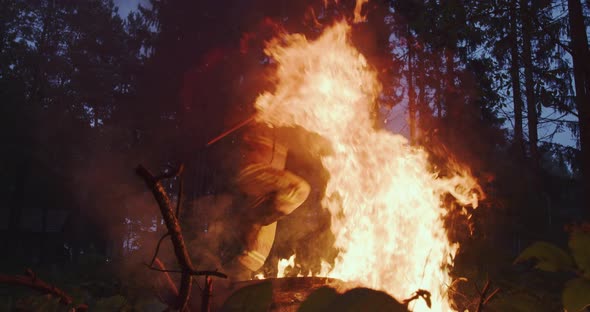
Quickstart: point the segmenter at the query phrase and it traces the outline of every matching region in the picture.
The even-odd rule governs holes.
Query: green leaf
[[[513,263],[519,263],[533,259],[538,261],[535,267],[540,270],[551,272],[574,270],[572,258],[562,249],[552,244],[545,242],[535,242],[524,250]]]
[[[583,278],[576,278],[567,282],[562,295],[562,300],[564,308],[569,312],[578,312],[583,311],[586,307],[590,307],[590,280]]]
[[[572,251],[572,255],[579,269],[581,269],[585,278],[590,278],[590,234],[581,232],[574,232],[571,236],[569,242],[569,246]]]

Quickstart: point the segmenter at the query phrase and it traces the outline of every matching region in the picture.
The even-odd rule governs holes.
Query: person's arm
[[[286,142],[290,154],[296,157],[310,158],[308,157],[319,158],[322,156],[327,156],[334,153],[333,149],[329,141],[316,133],[310,132],[300,127],[294,128],[279,128],[277,131],[279,140]]]

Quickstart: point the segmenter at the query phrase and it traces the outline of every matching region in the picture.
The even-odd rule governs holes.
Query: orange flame
[[[330,176],[322,205],[332,213],[332,229],[340,252],[328,276],[358,283],[368,287],[385,291],[400,299],[406,298],[419,288],[432,292],[432,310],[424,302],[415,301],[414,311],[452,311],[450,299],[445,295],[447,287],[452,281],[447,270],[458,247],[449,242],[442,220],[446,212],[440,196],[450,192],[459,203],[477,206],[477,198],[472,191],[477,185],[476,180],[459,168],[454,177],[442,178],[431,172],[425,151],[410,145],[404,137],[387,131],[374,129],[371,115],[381,88],[374,71],[370,69],[364,57],[349,43],[349,25],[341,21],[329,28],[316,41],[308,41],[303,35],[294,34],[276,38],[269,43],[265,52],[278,63],[277,73],[278,83],[276,91],[262,94],[256,101],[257,120],[273,126],[300,126],[329,140],[334,151],[332,155],[323,157],[322,161]]]
[[[368,3],[369,0],[357,0],[356,3],[354,11],[354,18],[353,22],[355,23],[364,22],[366,19],[366,17],[362,15],[362,8],[365,3]]]

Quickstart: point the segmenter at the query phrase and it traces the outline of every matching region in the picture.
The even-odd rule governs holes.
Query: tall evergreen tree
[[[590,94],[590,66],[587,65],[590,58],[590,53],[582,6],[580,0],[568,0],[568,13],[570,32],[572,57],[573,63],[573,72],[575,83],[575,101],[579,119],[579,132],[581,152],[582,166],[585,194],[590,193]]]
[[[522,32],[523,44],[522,55],[524,70],[525,83],[524,83],[526,99],[528,129],[529,149],[530,155],[534,170],[536,171],[540,161],[538,149],[538,117],[537,104],[535,98],[535,87],[533,75],[533,54],[532,49],[533,33],[533,29],[531,24],[535,14],[532,10],[528,0],[520,0],[520,16],[522,24]]]
[[[521,87],[520,70],[521,66],[519,44],[519,22],[518,5],[517,0],[511,0],[509,9],[510,23],[510,31],[508,36],[510,47],[510,74],[512,90],[512,99],[514,111],[514,143],[517,148],[520,157],[524,157],[525,154],[523,128],[523,108],[524,106],[522,98]]]
[[[97,165],[97,150],[113,153],[112,142],[121,141],[121,135],[105,131],[114,116],[124,104],[135,84],[137,68],[141,61],[133,47],[124,22],[118,15],[112,1],[71,2],[67,1],[6,1],[2,2],[2,18],[0,58],[2,63],[0,71],[2,123],[6,130],[1,132],[7,149],[2,155],[3,190],[8,190],[6,207],[9,211],[11,231],[22,231],[23,217],[39,216],[39,222],[32,227],[43,233],[56,226],[49,223],[50,210],[75,210],[86,206],[85,213],[99,215],[101,211],[91,206],[98,201],[97,197],[91,199],[84,195],[90,191],[91,185],[80,179],[81,170]],[[46,251],[43,237],[39,242],[40,252]],[[66,191],[76,185],[75,192]],[[119,119],[119,127],[125,127]],[[97,144],[100,140],[107,144]],[[18,240],[10,240],[18,245]]]

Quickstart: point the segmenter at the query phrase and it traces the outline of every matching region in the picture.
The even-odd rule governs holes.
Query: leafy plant
[[[566,282],[562,294],[562,303],[564,308],[570,312],[575,312],[584,311],[590,308],[590,233],[579,231],[573,231],[570,236],[568,245],[571,252],[570,254],[561,248],[553,244],[545,242],[536,242],[527,248],[516,258],[515,263],[520,263],[532,260],[536,261],[535,268],[543,271],[552,272],[564,272],[573,273],[575,277]]]

